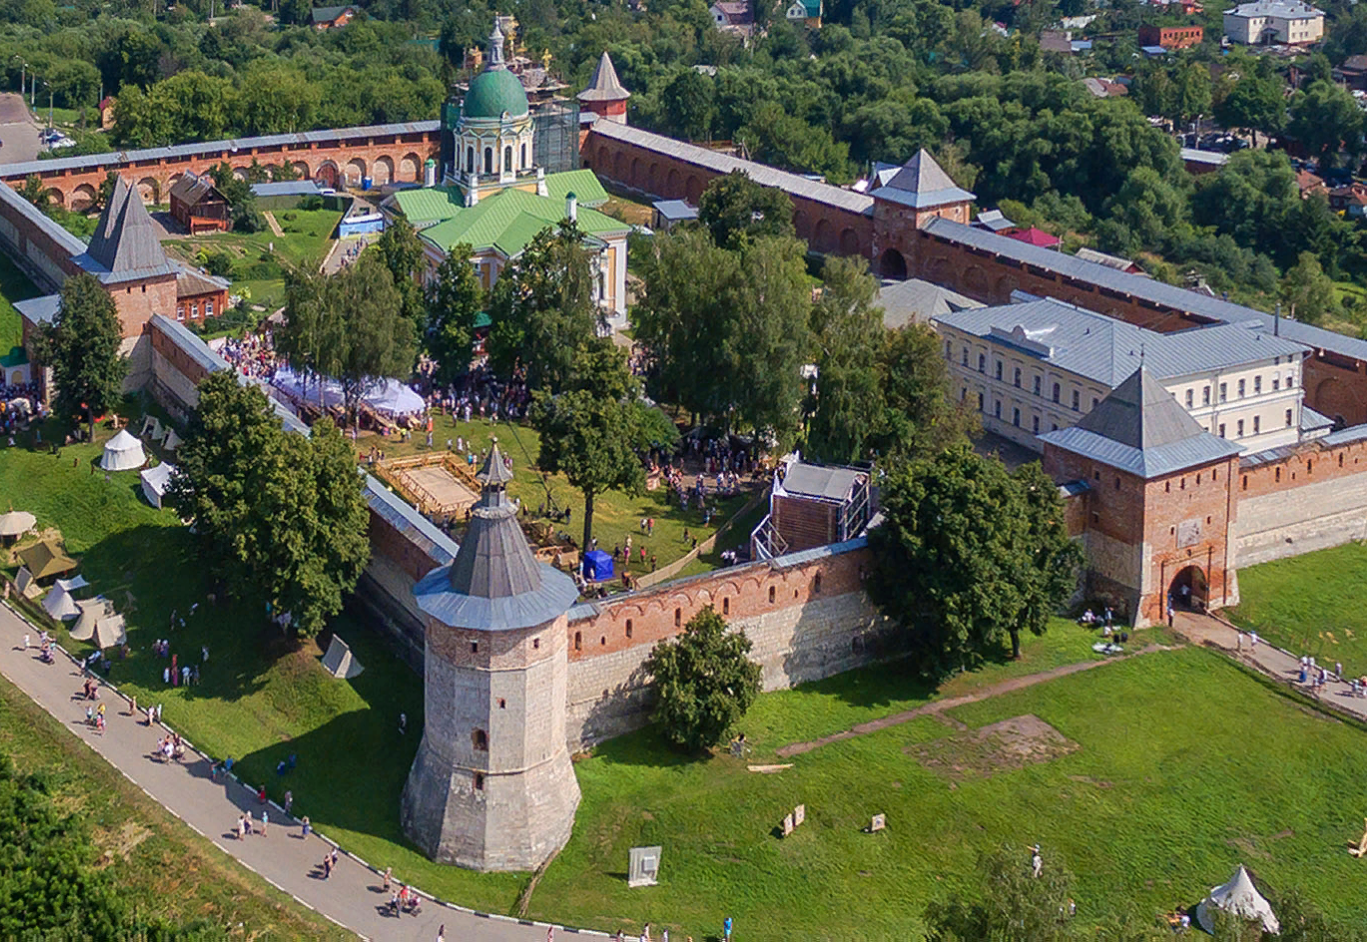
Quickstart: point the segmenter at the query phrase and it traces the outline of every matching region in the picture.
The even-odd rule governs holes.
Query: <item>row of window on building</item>
[[[176,315],[177,321],[185,321],[187,316],[192,320],[200,320],[201,312],[201,304],[198,300],[187,303],[183,302],[177,304]],[[202,304],[203,317],[214,317],[214,303],[212,299],[205,299]]]
[[[1218,385],[1218,402],[1223,403],[1228,401],[1228,383],[1221,381]],[[1206,384],[1202,389],[1202,406],[1210,406],[1212,402],[1212,387]],[[1237,398],[1242,399],[1247,397],[1247,379],[1240,378],[1237,383]],[[1263,391],[1263,376],[1253,376],[1253,395],[1261,395]],[[1188,409],[1194,408],[1195,388],[1190,388],[1185,391],[1185,404]],[[1281,376],[1274,374],[1271,379],[1271,391],[1276,392],[1281,390]],[[1294,389],[1294,374],[1289,372],[1286,376],[1286,390]]]

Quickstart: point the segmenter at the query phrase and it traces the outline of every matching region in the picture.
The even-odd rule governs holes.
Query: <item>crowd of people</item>
[[[258,378],[269,382],[282,364],[274,349],[272,334],[268,331],[254,332],[247,329],[240,340],[227,339],[219,351],[220,355],[243,376]]]
[[[518,421],[526,416],[531,403],[531,395],[526,385],[524,368],[517,368],[510,379],[505,380],[497,376],[484,365],[477,366],[452,384],[443,386],[435,382],[435,364],[423,357],[419,364],[414,384],[423,395],[431,409],[452,417],[457,421],[471,422],[477,417],[481,419]]]

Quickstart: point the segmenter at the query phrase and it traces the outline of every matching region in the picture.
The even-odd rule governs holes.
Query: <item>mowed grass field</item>
[[[20,775],[42,775],[58,808],[90,831],[89,864],[115,872],[119,895],[145,913],[152,912],[179,923],[205,919],[225,929],[225,939],[347,939],[353,936],[267,885],[165,811],[6,680],[0,679],[0,752],[12,758]]]
[[[1098,920],[1132,906],[1147,917],[1192,903],[1242,862],[1276,891],[1300,889],[1335,918],[1357,922],[1367,918],[1367,904],[1358,890],[1361,866],[1343,851],[1348,840],[1359,838],[1367,785],[1360,773],[1363,732],[1305,709],[1212,652],[1189,648],[1143,655],[951,710],[966,732],[927,717],[792,757],[793,768],[774,774],[751,774],[744,765],[772,761],[772,747],[787,736],[807,736],[845,724],[829,714],[831,696],[807,688],[763,697],[746,722],[761,742],[746,762],[727,756],[696,762],[681,761],[649,730],[609,742],[576,766],[584,796],[573,839],[538,884],[531,913],[629,933],[645,919],[678,935],[715,933],[723,914],[735,917],[738,937],[826,939],[919,938],[925,904],[956,890],[977,891],[975,860],[985,849],[1041,843],[1045,862],[1065,865],[1077,875],[1079,918]],[[1077,747],[1033,766],[993,770],[994,745],[971,742],[974,729],[1027,714],[1040,718]],[[661,886],[628,892],[623,879],[630,846],[662,845]],[[805,802],[807,822],[787,840],[775,831],[785,812]],[[917,749],[960,765],[957,774],[929,768]],[[875,835],[862,832],[875,812],[887,814],[887,831]]]
[[[1362,676],[1367,673],[1367,545],[1354,543],[1239,570],[1240,605],[1225,612],[1234,622],[1298,656],[1307,653],[1323,664],[1343,663],[1345,675]]]

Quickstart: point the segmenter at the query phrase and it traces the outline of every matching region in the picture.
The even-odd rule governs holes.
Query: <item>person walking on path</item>
[[[267,835],[268,823],[268,810],[263,809],[261,813],[261,836],[265,837]]]
[[[288,816],[291,810],[293,800],[292,791],[287,790],[284,797],[283,809],[285,814]]]
[[[389,891],[391,887],[392,875],[392,867],[387,867],[383,874],[383,885],[382,887],[383,891]]]
[[[723,942],[731,942],[733,923],[732,917],[728,916],[724,918],[723,929]]]

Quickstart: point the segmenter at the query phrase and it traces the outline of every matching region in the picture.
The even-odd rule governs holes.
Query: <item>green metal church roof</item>
[[[444,188],[428,188],[398,191],[393,197],[402,214],[417,228],[452,218],[465,209],[463,194],[457,187]],[[570,192],[575,193],[580,207],[597,207],[608,201],[608,194],[590,169],[581,169],[548,175],[544,179],[549,199],[562,204]]]
[[[560,222],[565,216],[564,201],[519,190],[509,189],[483,199],[476,206],[460,210],[457,215],[421,232],[419,237],[445,252],[458,243],[469,243],[476,252],[492,249],[509,258],[516,256],[543,230]],[[585,234],[595,236],[624,232],[628,225],[594,210],[581,208],[577,215],[578,224]]]
[[[526,92],[520,80],[506,69],[489,69],[477,76],[471,83],[462,103],[462,113],[465,118],[500,118],[505,112],[514,118],[528,114],[529,107]]]

